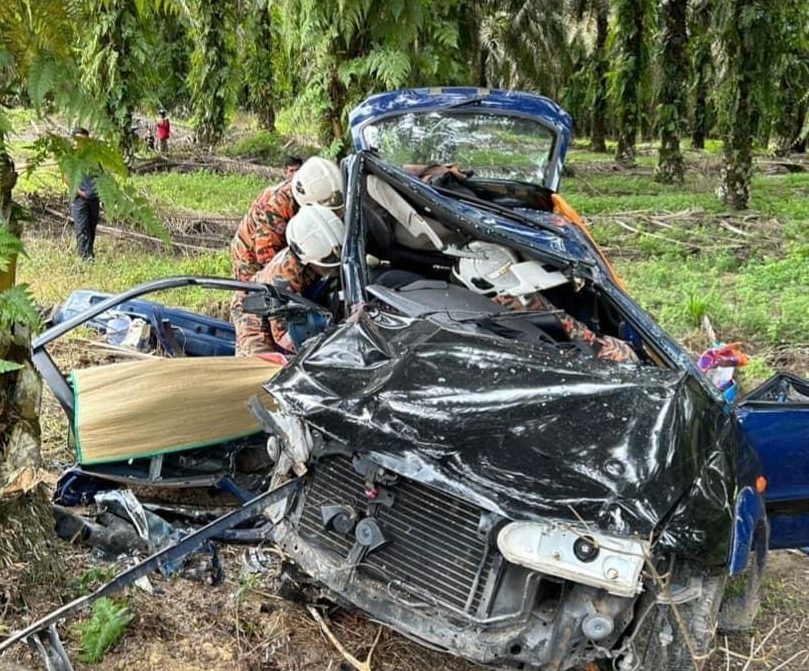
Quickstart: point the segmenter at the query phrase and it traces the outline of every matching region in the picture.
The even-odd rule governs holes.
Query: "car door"
[[[736,411],[743,431],[761,459],[768,485],[765,495],[766,507],[770,523],[770,549],[809,547],[809,380],[783,373],[776,375],[749,394],[738,405]]]

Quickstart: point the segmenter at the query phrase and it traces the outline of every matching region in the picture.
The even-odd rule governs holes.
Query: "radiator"
[[[482,509],[441,491],[401,477],[398,483],[388,488],[394,497],[392,507],[379,506],[376,518],[387,541],[385,545],[367,554],[358,567],[358,571],[409,592],[416,597],[425,595],[438,603],[473,614],[478,610],[495,563],[496,552],[490,549],[489,541],[478,532]],[[321,512],[322,505],[349,505],[363,517],[369,508],[362,477],[355,472],[350,459],[339,456],[325,459],[317,464],[306,489],[305,500],[299,524],[299,532],[304,539],[346,557],[354,544],[353,535],[344,536],[325,528]]]

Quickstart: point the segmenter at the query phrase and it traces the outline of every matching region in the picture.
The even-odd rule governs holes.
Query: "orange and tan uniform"
[[[569,339],[573,342],[582,342],[597,349],[596,358],[615,362],[631,362],[636,363],[640,360],[629,344],[621,339],[606,335],[598,336],[585,325],[568,314],[563,313],[556,315],[563,330]],[[540,291],[519,298],[505,295],[494,298],[495,302],[513,311],[523,310],[538,311],[556,311],[557,309]]]
[[[277,186],[268,188],[253,202],[238,228],[230,246],[234,277],[242,281],[251,281],[254,275],[271,261],[276,254],[286,247],[285,231],[288,222],[297,212],[299,208],[292,194],[291,182],[287,180]]]
[[[238,294],[234,299],[232,310],[233,319],[236,332],[236,356],[251,356],[274,352],[295,352],[295,347],[290,337],[283,319],[264,319],[256,315],[243,313],[241,303],[244,294]],[[297,256],[288,248],[284,248],[263,268],[252,277],[251,281],[263,284],[282,282],[285,289],[296,294],[303,295],[319,278],[310,267],[303,264]]]

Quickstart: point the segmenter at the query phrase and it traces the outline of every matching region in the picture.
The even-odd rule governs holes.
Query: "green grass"
[[[136,176],[132,180],[154,205],[163,210],[205,213],[227,216],[236,216],[243,215],[251,203],[263,189],[270,185],[266,180],[254,175],[222,175],[203,170],[190,173],[158,173]]]
[[[59,240],[39,237],[23,239],[29,254],[20,261],[19,280],[29,284],[37,301],[46,305],[62,302],[72,291],[79,289],[93,289],[110,293],[120,292],[140,283],[171,276],[184,274],[231,277],[230,255],[226,249],[191,255],[179,254],[175,252],[146,249],[131,242],[112,239],[100,233],[96,243],[96,263],[88,265],[79,260],[74,251],[74,241],[67,236]],[[229,293],[192,287],[153,294],[146,298],[167,304],[205,312],[214,301],[229,298]]]
[[[218,152],[226,156],[256,159],[281,165],[285,152],[282,141],[276,134],[265,130],[257,130],[244,135],[231,143],[225,144]]]
[[[715,196],[716,175],[689,172],[684,186],[661,185],[653,181],[652,174],[611,172],[587,166],[591,154],[575,152],[581,159],[576,175],[563,180],[562,192],[580,213],[594,221],[593,234],[613,258],[619,273],[625,278],[631,295],[675,337],[693,345],[698,342],[701,317],[708,315],[723,341],[742,340],[747,351],[756,354],[777,346],[806,343],[809,326],[809,173],[755,176],[749,211],[728,220],[726,211]],[[689,218],[667,220],[670,227],[644,226],[644,216],[688,210],[695,211]],[[760,354],[752,362],[744,378],[757,381],[772,371]],[[720,226],[727,219],[729,224],[749,233],[744,237]],[[622,224],[651,233],[634,235]],[[687,157],[692,163],[700,157],[688,151]]]

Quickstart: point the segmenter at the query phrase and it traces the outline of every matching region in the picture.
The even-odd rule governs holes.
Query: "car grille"
[[[455,497],[411,480],[401,479],[389,489],[395,498],[392,507],[379,506],[377,519],[388,543],[364,556],[359,567],[360,571],[394,584],[416,595],[430,595],[436,602],[474,614],[481,604],[489,575],[493,570],[495,553],[486,551],[490,543],[477,532],[483,510]],[[333,457],[318,463],[307,489],[306,498],[299,524],[299,533],[307,540],[346,557],[353,546],[354,539],[326,529],[322,521],[321,506],[339,504],[351,506],[362,515],[368,509],[362,477],[354,471],[351,460],[345,457]]]

